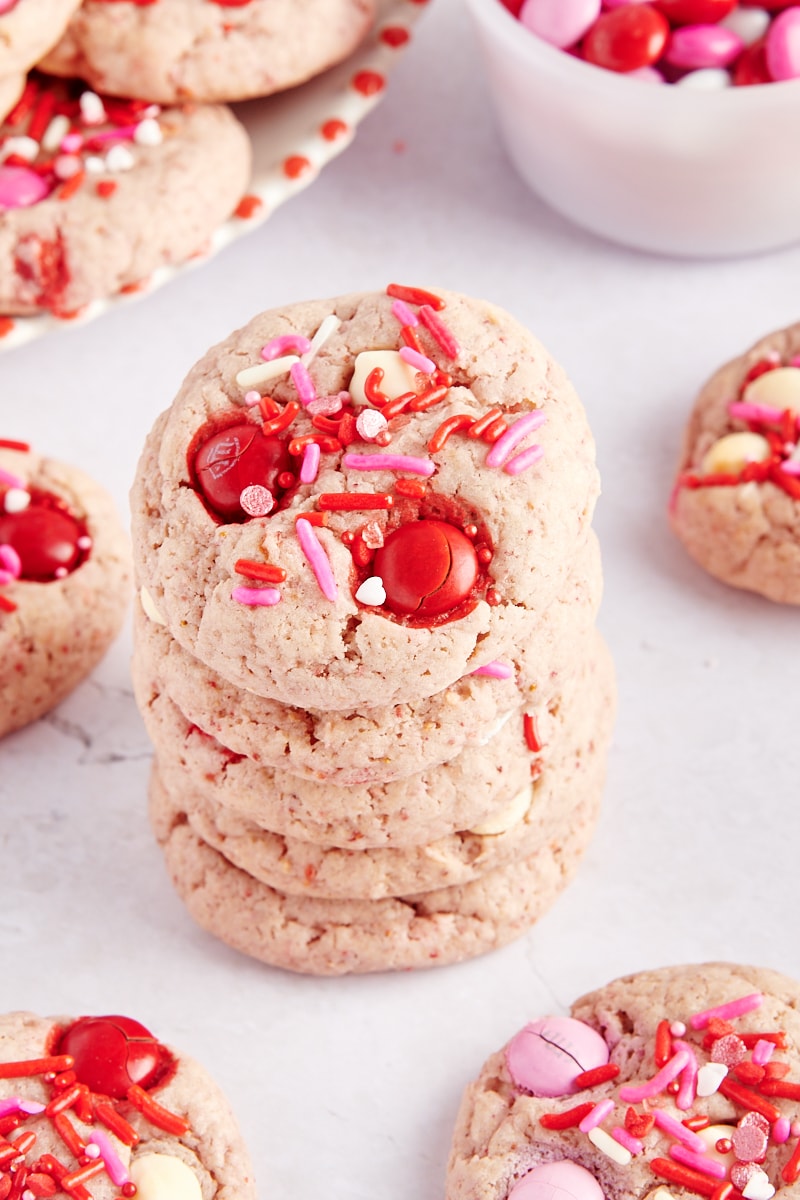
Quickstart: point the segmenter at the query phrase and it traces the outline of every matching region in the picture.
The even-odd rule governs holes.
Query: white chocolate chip
[[[361,603],[368,606],[380,606],[386,601],[386,594],[381,577],[377,576],[371,576],[362,583],[355,594],[355,598]]]
[[[675,1196],[670,1190],[663,1186],[659,1186],[647,1194],[645,1200],[675,1200]]]
[[[31,497],[27,491],[21,488],[12,487],[5,493],[4,502],[4,510],[8,513],[18,513],[27,509],[30,505]]]
[[[162,625],[166,625],[165,621],[161,615],[149,591],[143,585],[140,591],[140,603],[145,614],[152,622]]]
[[[706,1097],[716,1093],[720,1085],[728,1073],[728,1068],[722,1063],[709,1063],[703,1065],[698,1071],[696,1088],[698,1097]]]
[[[716,1143],[722,1139],[730,1140],[735,1128],[734,1126],[715,1124],[707,1127],[697,1132],[697,1136],[705,1143],[707,1156],[711,1159],[727,1166],[731,1166],[733,1151],[733,1147],[726,1153],[722,1153],[716,1149]]]
[[[354,403],[360,406],[369,403],[364,390],[364,384],[371,371],[377,368],[384,372],[378,389],[390,400],[410,391],[416,392],[416,382],[417,370],[405,362],[395,350],[377,350],[359,353],[355,360],[353,377],[349,385],[349,390]]]
[[[758,434],[747,432],[738,432],[726,435],[714,442],[704,456],[701,465],[701,474],[734,473],[740,471],[748,462],[762,462],[769,459],[771,452],[767,439]]]
[[[0,149],[0,159],[4,159],[11,155],[16,155],[32,162],[37,156],[39,152],[39,145],[35,140],[26,136],[19,136],[17,137],[9,137]]]
[[[160,1153],[150,1153],[133,1157],[130,1167],[130,1177],[137,1189],[137,1200],[202,1200],[202,1190],[196,1175],[183,1160],[174,1156]]]
[[[763,374],[746,386],[743,395],[743,400],[748,403],[755,403],[769,406],[782,410],[789,409],[800,413],[800,367],[780,367]]]
[[[599,1150],[620,1165],[627,1165],[633,1159],[630,1151],[612,1138],[606,1131],[598,1126],[588,1132],[588,1138]]]
[[[770,1182],[768,1177],[764,1171],[757,1167],[747,1182],[742,1194],[746,1200],[770,1200],[775,1193],[775,1189]]]
[[[482,836],[489,836],[502,834],[523,820],[531,805],[532,797],[532,789],[528,787],[519,792],[508,805],[479,824],[471,828],[470,832]]]
[[[96,93],[87,90],[81,94],[79,102],[83,122],[87,125],[101,125],[106,119],[106,112],[102,101]]]

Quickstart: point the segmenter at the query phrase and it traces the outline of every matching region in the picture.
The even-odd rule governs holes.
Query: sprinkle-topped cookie
[[[373,695],[375,704],[418,700],[477,670],[500,679],[516,676],[519,652],[564,584],[573,556],[587,536],[597,486],[592,443],[580,404],[562,373],[533,338],[499,309],[464,297],[393,285],[385,293],[312,303],[264,314],[210,352],[191,372],[172,408],[158,420],[140,464],[133,500],[141,580],[170,632],[184,647],[237,685],[301,708],[349,709]]]
[[[765,338],[746,354],[719,370],[701,391],[687,430],[681,463],[670,507],[671,524],[693,557],[712,574],[732,585],[753,590],[781,603],[800,603],[800,325]]]
[[[558,1187],[577,1200],[690,1195],[716,1200],[767,1200],[783,1191],[790,1196],[800,1175],[800,986],[774,972],[719,963],[649,972],[621,979],[575,1003],[570,1017],[540,1018],[516,1035],[503,1052],[492,1057],[464,1097],[451,1155],[447,1194],[450,1200],[466,1198],[532,1200]]]
[[[164,1046],[138,1021],[120,1015],[46,1019],[19,1011],[0,1018],[0,1197],[4,1200],[50,1197],[74,1200],[243,1200],[256,1196],[247,1154],[225,1099],[199,1065]]]

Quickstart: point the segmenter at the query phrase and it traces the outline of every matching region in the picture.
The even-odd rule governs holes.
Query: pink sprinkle
[[[347,402],[350,398],[349,392],[343,391],[335,395],[326,396],[322,397],[318,396],[314,400],[310,401],[307,407],[309,412],[314,416],[319,415],[335,415],[341,411],[345,402]]]
[[[760,1038],[753,1049],[752,1060],[756,1065],[763,1065],[770,1061],[775,1049],[774,1043]]]
[[[498,660],[495,660],[471,672],[472,675],[485,676],[498,679],[507,679],[511,677],[513,673],[512,667]]]
[[[15,548],[9,544],[0,544],[0,565],[5,573],[9,574],[10,578],[2,582],[10,582],[11,579],[18,579],[21,574],[21,560],[19,555]]]
[[[724,1020],[734,1019],[753,1011],[760,1007],[763,1002],[763,995],[759,992],[748,994],[733,1001],[699,1012],[690,1018],[690,1024],[693,1029],[700,1030],[706,1028],[712,1018],[718,1018]]]
[[[800,366],[800,354],[792,357],[789,361],[787,365],[791,366],[796,367]]]
[[[614,1140],[628,1150],[631,1154],[635,1156],[642,1153],[644,1149],[643,1142],[631,1135],[627,1130],[622,1127],[617,1126],[612,1129],[611,1134]]]
[[[314,482],[317,476],[320,460],[320,448],[318,444],[314,443],[308,443],[303,450],[302,463],[299,476],[301,483],[308,484]]]
[[[133,139],[136,132],[137,126],[133,124],[126,126],[122,126],[107,130],[96,132],[92,132],[91,139],[94,142],[102,142],[116,140]]]
[[[274,588],[257,588],[235,587],[230,595],[233,601],[250,606],[272,606],[277,604],[281,598],[280,592]]]
[[[505,472],[511,475],[517,475],[540,460],[544,456],[544,451],[541,445],[536,444],[517,455],[506,463],[503,468]]]
[[[251,517],[258,517],[267,516],[272,510],[274,506],[274,497],[268,488],[258,484],[253,484],[244,488],[240,494],[239,500],[241,508]]]
[[[490,467],[499,467],[503,465],[511,452],[522,439],[529,433],[541,427],[547,419],[544,413],[539,410],[535,410],[521,417],[496,441],[487,455],[486,464]]]
[[[780,468],[784,473],[795,476],[800,474],[800,460],[786,460],[780,464]]]
[[[318,397],[313,382],[307,369],[302,363],[298,362],[290,368],[290,376],[297,390],[298,395],[304,406],[307,406]]]
[[[24,1101],[18,1097],[11,1097],[0,1101],[0,1117],[19,1112],[24,1112],[30,1114],[40,1113],[44,1111],[44,1106],[32,1101]]]
[[[244,395],[243,399],[246,406],[251,407],[259,403],[261,397],[259,392],[255,390],[249,390]]]
[[[669,1148],[669,1154],[673,1159],[706,1175],[718,1179],[725,1179],[727,1175],[727,1169],[726,1165],[706,1153],[694,1153],[681,1144],[672,1144]]]
[[[686,1127],[678,1120],[662,1109],[654,1109],[653,1114],[656,1125],[666,1133],[675,1138],[691,1150],[699,1154],[705,1153],[706,1147],[702,1139]]]
[[[783,1144],[788,1140],[791,1130],[791,1124],[787,1117],[779,1117],[772,1126],[772,1139],[777,1144]]]
[[[11,487],[25,489],[26,487],[25,481],[0,467],[0,484],[5,484]]]
[[[271,361],[289,353],[304,354],[310,349],[311,343],[307,337],[299,334],[286,334],[271,339],[261,350],[262,360]]]
[[[357,470],[381,470],[404,471],[429,477],[435,472],[435,465],[433,460],[420,457],[386,454],[372,454],[368,455],[346,454],[343,460],[344,465],[349,468]]]
[[[322,592],[330,601],[335,602],[338,597],[338,590],[329,559],[312,526],[307,520],[300,518],[296,523],[296,531],[302,550],[312,569]]]
[[[609,1098],[598,1103],[594,1107],[579,1124],[580,1131],[586,1133],[597,1127],[614,1108],[614,1101]]]
[[[392,313],[402,326],[407,326],[414,327],[418,326],[419,322],[416,316],[409,306],[404,302],[396,299],[392,305]]]
[[[782,411],[772,406],[743,401],[729,403],[728,410],[731,416],[745,420],[762,420],[772,422],[778,422],[782,417]]]
[[[673,1038],[683,1038],[686,1032],[686,1026],[684,1022],[678,1021],[674,1021],[670,1026],[670,1032]]]
[[[69,132],[62,140],[59,148],[63,153],[68,154],[76,153],[81,150],[84,140],[82,135],[77,132]]]
[[[124,1165],[116,1153],[110,1140],[106,1134],[99,1130],[94,1130],[87,1140],[97,1147],[105,1165],[106,1170],[112,1182],[118,1186],[124,1185],[130,1180]]]
[[[404,346],[398,351],[401,359],[419,371],[428,374],[432,374],[436,368],[435,362],[426,356],[418,352],[411,347]]]
[[[626,1102],[636,1103],[641,1100],[651,1098],[662,1092],[671,1081],[678,1076],[688,1063],[689,1059],[688,1053],[684,1050],[678,1050],[661,1070],[653,1077],[643,1084],[635,1086],[626,1085],[620,1088],[619,1093],[620,1099]]]
[[[455,359],[459,351],[459,346],[452,334],[429,305],[422,305],[419,311],[419,318],[431,334],[444,353],[451,359]]]
[[[689,1056],[689,1060],[680,1075],[680,1087],[676,1097],[676,1105],[679,1110],[686,1111],[690,1109],[696,1097],[696,1086],[698,1071],[697,1059],[693,1047],[679,1039],[675,1039],[674,1044],[675,1050],[684,1050]]]

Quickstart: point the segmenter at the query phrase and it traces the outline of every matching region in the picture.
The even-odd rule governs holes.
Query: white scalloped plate
[[[47,314],[9,319],[5,331],[0,327],[0,351],[12,349],[56,329],[90,322],[111,308],[141,298],[173,279],[177,274],[201,266],[209,258],[265,221],[276,208],[309,185],[327,163],[339,155],[352,140],[359,122],[375,107],[385,90],[387,77],[396,59],[412,38],[412,26],[429,0],[377,0],[377,18],[371,34],[354,55],[325,74],[285,94],[234,106],[252,138],[254,151],[254,173],[248,193],[252,212],[248,217],[234,216],[214,233],[205,253],[183,264],[160,268],[137,290],[94,302],[68,320]],[[0,316],[0,326],[7,322]]]

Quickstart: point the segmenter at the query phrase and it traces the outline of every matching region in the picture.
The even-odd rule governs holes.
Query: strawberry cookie
[[[159,418],[147,442],[131,496],[139,577],[172,636],[189,652],[237,686],[287,705],[333,711],[419,702],[477,670],[500,678],[514,675],[513,654],[537,635],[547,607],[562,593],[586,540],[598,487],[593,443],[580,402],[563,372],[535,339],[500,308],[459,295],[390,287],[386,292],[301,304],[263,314],[208,353],[191,371],[171,408]]]
[[[670,510],[671,525],[693,558],[713,575],[731,585],[760,593],[777,603],[800,604],[800,324],[765,337],[744,355],[722,367],[701,390],[688,426]]]
[[[167,104],[188,101],[232,101],[267,95],[295,86],[347,57],[366,36],[375,14],[374,0],[146,0],[85,0],[61,40],[44,61],[45,69],[57,74],[81,77],[103,92]]]
[[[256,1193],[248,1155],[226,1099],[200,1065],[158,1041],[143,1024],[124,1015],[42,1018],[23,1011],[0,1016],[0,1197],[52,1197],[56,1200],[128,1200],[255,1200]]]
[[[24,443],[0,442],[0,736],[26,724],[53,708],[94,668],[118,632],[128,607],[131,581],[128,542],[109,496],[82,472],[33,453]]]
[[[48,310],[66,316],[94,300],[140,284],[159,266],[180,263],[202,249],[210,235],[232,212],[248,183],[251,152],[246,132],[229,110],[221,106],[160,108],[137,101],[103,98],[82,86],[37,75],[31,77],[19,102],[0,127],[0,313],[27,314]]]
[[[621,979],[576,1001],[569,1016],[536,1017],[490,1058],[463,1098],[451,1151],[446,1192],[448,1200],[538,1200],[556,1195],[575,1200],[656,1200],[677,1195],[723,1200],[766,1200],[775,1195],[796,1196],[800,1170],[800,985],[771,970],[715,963],[650,971]]]

